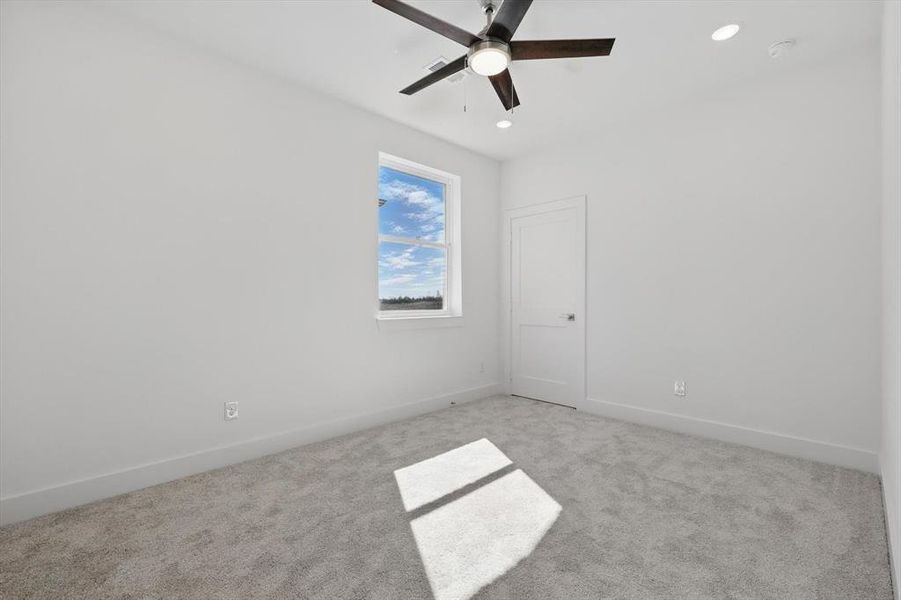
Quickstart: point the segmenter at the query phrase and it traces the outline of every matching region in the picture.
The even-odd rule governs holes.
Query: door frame
[[[575,409],[583,409],[587,401],[587,339],[588,335],[587,294],[588,287],[587,272],[588,268],[587,203],[587,195],[583,194],[556,200],[504,209],[501,259],[502,263],[502,314],[503,354],[503,384],[504,392],[509,395],[512,391],[512,367],[513,345],[512,314],[512,221],[517,218],[551,212],[567,208],[575,208],[579,213],[584,234],[585,270],[583,274],[584,286],[584,295],[578,299],[581,310],[577,309],[577,315],[581,316],[583,331],[583,340],[581,368],[581,378],[577,383],[581,385]]]

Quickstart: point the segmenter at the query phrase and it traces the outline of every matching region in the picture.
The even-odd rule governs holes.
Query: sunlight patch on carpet
[[[509,458],[487,439],[481,439],[412,465],[395,471],[394,473],[406,512],[411,511],[441,498],[513,463]]]
[[[411,520],[411,527],[435,600],[466,600],[506,573],[532,552],[557,519],[563,508],[519,468],[490,481],[485,477],[513,463],[486,438],[395,472],[405,507],[410,511],[426,505],[468,485],[483,479],[488,482]]]

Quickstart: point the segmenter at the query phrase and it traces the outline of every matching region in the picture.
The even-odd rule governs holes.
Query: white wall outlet
[[[686,385],[684,380],[676,380],[674,383],[674,395],[682,397],[686,396]]]
[[[485,365],[483,361],[481,364],[480,362],[480,373],[485,373]]]
[[[232,401],[230,402],[224,402],[224,419],[227,421],[234,420],[238,418],[238,401]]]

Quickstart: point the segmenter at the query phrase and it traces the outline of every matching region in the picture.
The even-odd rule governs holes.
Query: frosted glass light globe
[[[468,58],[468,63],[470,67],[475,73],[485,76],[491,76],[496,75],[504,71],[509,65],[511,58],[508,48],[505,44],[498,42],[486,41],[475,45],[471,49]]]

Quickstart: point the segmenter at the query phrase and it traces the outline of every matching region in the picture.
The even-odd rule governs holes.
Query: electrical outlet
[[[485,365],[483,361],[481,364],[480,362],[480,373],[485,373]]]
[[[682,397],[686,396],[686,385],[684,380],[676,380],[674,383],[674,395]]]
[[[227,421],[234,420],[238,418],[238,401],[232,401],[230,402],[224,402],[224,419]]]

